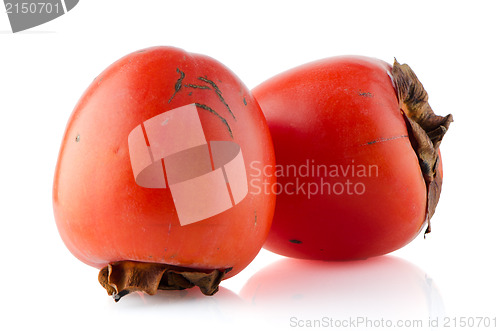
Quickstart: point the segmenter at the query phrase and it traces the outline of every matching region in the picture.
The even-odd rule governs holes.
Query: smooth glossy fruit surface
[[[274,209],[274,195],[257,194],[249,189],[250,163],[274,168],[274,153],[270,135],[263,114],[248,89],[229,69],[211,58],[170,47],[154,47],[132,53],[115,62],[95,78],[74,109],[65,132],[56,169],[53,190],[54,213],[60,235],[71,252],[82,261],[97,268],[103,268],[109,263],[123,260],[173,265],[198,270],[231,269],[225,277],[235,275],[251,262],[261,248],[269,230]],[[272,183],[274,179],[266,176],[260,183]]]
[[[434,211],[428,202],[433,183],[440,182],[441,176],[434,181],[439,163],[438,153],[439,141],[434,145],[427,132],[447,127],[451,118],[432,115],[441,120],[428,127],[416,115],[427,102],[427,95],[422,87],[422,98],[416,101],[413,93],[420,84],[409,67],[395,63],[394,67],[380,60],[364,57],[347,56],[329,58],[300,66],[273,77],[256,87],[253,92],[267,119],[275,147],[277,183],[273,189],[277,196],[275,217],[265,248],[282,255],[300,258],[335,260],[361,259],[391,252],[409,243],[423,228]],[[430,157],[427,161],[426,155],[423,147],[428,148]],[[424,176],[425,170],[429,173],[428,180]],[[417,122],[415,129],[410,125]]]

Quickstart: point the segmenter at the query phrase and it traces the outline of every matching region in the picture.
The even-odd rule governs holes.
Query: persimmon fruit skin
[[[255,87],[252,91],[266,116],[275,147],[277,170],[281,167],[297,168],[307,163],[347,169],[350,164],[357,170],[373,166],[371,176],[350,173],[346,176],[299,176],[298,180],[308,183],[313,182],[320,186],[326,181],[331,188],[337,185],[336,193],[326,193],[326,183],[322,194],[310,194],[310,198],[301,191],[296,194],[283,194],[284,185],[297,178],[290,178],[291,174],[278,175],[277,185],[283,192],[278,192],[275,215],[269,236],[264,247],[274,252],[285,256],[308,259],[339,260],[363,259],[388,253],[404,246],[414,239],[425,225],[427,193],[419,162],[411,143],[406,125],[391,76],[391,65],[377,59],[354,56],[343,56],[320,60],[291,69],[275,76]],[[347,191],[347,179],[351,182],[351,195]],[[357,192],[363,194],[356,194],[353,189],[355,183],[359,183]],[[344,192],[340,194],[340,186],[336,182],[343,183]]]
[[[56,223],[60,234],[68,249],[80,260],[99,269],[111,262],[126,260],[167,264],[202,270],[233,268],[225,278],[236,274],[252,261],[262,247],[269,230],[274,209],[274,196],[249,192],[243,200],[230,209],[196,223],[180,226],[171,193],[168,189],[151,189],[137,185],[132,170],[127,139],[130,132],[141,123],[163,112],[190,104],[204,104],[216,111],[220,116],[198,107],[198,113],[207,141],[232,141],[240,145],[248,175],[250,162],[274,168],[274,153],[271,138],[263,115],[249,90],[227,67],[207,56],[190,53],[171,47],[153,47],[132,53],[116,61],[95,78],[77,104],[66,127],[56,168],[53,189],[53,205]],[[274,179],[268,177],[264,179],[272,183]]]

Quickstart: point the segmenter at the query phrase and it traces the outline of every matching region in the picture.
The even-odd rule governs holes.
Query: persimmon
[[[341,56],[316,61],[288,70],[265,81],[252,90],[267,119],[275,147],[277,184],[267,188],[269,193],[278,193],[274,220],[264,248],[286,256],[311,259],[338,260],[362,259],[391,252],[406,245],[424,228],[430,232],[430,222],[440,195],[442,179],[442,164],[439,152],[440,143],[452,120],[452,115],[442,117],[434,114],[428,102],[428,94],[410,67],[396,62],[392,65],[378,59],[354,56]]]
[[[248,265],[261,249],[269,230],[274,209],[275,197],[271,194],[258,194],[248,189],[250,163],[273,168],[275,162],[272,141],[263,113],[248,88],[226,67],[212,58],[170,47],[154,47],[132,53],[118,60],[96,77],[78,102],[66,127],[56,168],[53,189],[54,214],[61,237],[70,251],[84,263],[100,269],[99,281],[116,300],[133,290],[154,294],[159,289],[180,289],[198,286],[207,296],[215,293],[221,280],[235,275]],[[263,176],[261,184],[266,185],[275,181],[273,177]]]

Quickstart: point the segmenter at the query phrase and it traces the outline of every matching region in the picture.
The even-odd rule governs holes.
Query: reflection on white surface
[[[444,307],[436,285],[427,274],[412,264],[402,259],[390,256],[383,256],[362,261],[340,262],[311,261],[284,258],[261,270],[250,279],[241,290],[240,296],[249,303],[256,315],[282,327],[299,326],[318,319],[321,326],[325,327],[334,320],[366,318],[374,322],[384,319],[393,321],[410,320],[422,321],[422,329],[426,329],[429,319],[444,316]]]
[[[160,330],[166,330],[176,327],[191,328],[217,324],[225,328],[238,324],[239,313],[246,311],[243,307],[247,304],[236,294],[228,289],[220,287],[218,292],[212,296],[204,296],[197,287],[187,290],[165,291],[159,291],[153,296],[136,292],[123,297],[117,304],[109,297],[105,309],[111,320],[127,321],[127,329],[145,329],[149,327],[158,329],[158,325],[165,325]]]

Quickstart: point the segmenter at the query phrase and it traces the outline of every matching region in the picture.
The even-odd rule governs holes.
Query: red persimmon
[[[376,59],[364,57],[345,56],[329,58],[303,65],[280,74],[262,83],[252,91],[266,116],[275,147],[277,184],[267,191],[278,193],[275,215],[265,248],[283,255],[301,258],[335,260],[361,259],[391,252],[409,243],[425,226],[434,212],[441,190],[442,168],[438,146],[452,119],[451,115],[444,117],[435,115],[427,102],[428,96],[411,68],[395,61],[393,66]]]
[[[251,262],[262,246],[268,233],[272,219],[275,197],[249,190],[249,163],[274,168],[274,153],[271,138],[264,116],[249,90],[227,67],[209,57],[169,47],[154,47],[131,53],[111,65],[94,80],[78,102],[68,122],[58,159],[53,188],[53,203],[56,222],[61,236],[68,249],[83,262],[100,269],[99,281],[116,300],[131,291],[141,290],[153,295],[157,289],[180,289],[198,285],[205,294],[214,294],[221,280],[235,275]],[[262,177],[261,185],[271,184],[276,180],[271,176]]]

